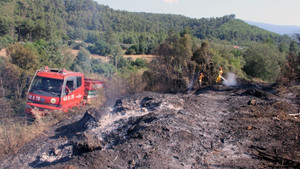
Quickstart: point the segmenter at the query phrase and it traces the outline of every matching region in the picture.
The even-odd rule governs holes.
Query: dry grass
[[[158,57],[157,55],[147,55],[141,54],[143,55],[124,55],[125,58],[132,58],[132,60],[136,60],[137,58],[141,58],[147,60],[145,61],[150,62]]]
[[[251,78],[250,80],[256,83],[265,83],[267,82],[259,78]]]
[[[157,55],[148,55],[142,54],[140,55],[124,55],[125,58],[132,58],[132,60],[136,60],[138,58],[142,58],[148,61],[149,62],[158,57]],[[91,58],[95,59],[99,59],[103,62],[108,62],[110,61],[110,57],[106,56],[99,55],[95,54],[90,54]],[[72,55],[76,57],[78,55],[79,51],[79,50],[72,49],[68,49]],[[124,52],[125,54],[125,51]]]
[[[34,138],[39,135],[44,131],[46,127],[46,123],[41,123],[41,121],[37,121],[32,124],[31,125],[27,123],[27,119],[9,118],[7,119],[3,119],[1,120],[0,129],[1,129],[0,136],[0,158],[4,157],[4,156],[13,154],[17,152],[22,146]]]
[[[54,124],[66,118],[69,115],[67,114],[55,111],[50,114],[46,116],[42,116],[40,112],[33,110],[34,115],[35,117],[34,122],[31,117],[28,116],[22,117],[10,115],[4,117],[2,116],[0,120],[0,158],[10,155],[12,155],[18,151],[21,147],[30,141],[42,134],[47,130]],[[11,113],[11,109],[6,109],[6,112]],[[6,107],[9,108],[9,106],[7,103]],[[2,104],[3,107],[3,101]]]
[[[35,119],[34,120],[28,116],[22,117],[16,116],[13,110],[8,102],[4,99],[0,97],[0,108],[2,111],[0,115],[0,159],[6,156],[15,154],[20,148],[30,141],[36,138],[42,134],[50,128],[55,124],[61,121],[76,115],[83,114],[87,108],[100,106],[104,103],[106,98],[105,96],[105,92],[103,89],[98,91],[98,97],[89,105],[76,107],[68,111],[68,113],[63,113],[59,111],[53,111],[46,115],[43,115],[43,113],[37,110],[32,111],[34,115]]]

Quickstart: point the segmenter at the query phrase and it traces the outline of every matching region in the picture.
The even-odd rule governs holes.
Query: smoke
[[[226,78],[224,78],[226,79],[222,81],[223,85],[228,86],[237,86],[237,84],[236,75],[233,73],[228,73]]]
[[[189,91],[192,89],[195,79],[194,77],[189,83],[188,90]]]
[[[194,83],[198,76],[198,75],[196,72],[190,81],[188,87],[188,91],[191,91],[193,87]]]

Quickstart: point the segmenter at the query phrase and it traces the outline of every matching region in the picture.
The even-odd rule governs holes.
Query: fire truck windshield
[[[31,93],[44,96],[53,97],[60,97],[63,84],[63,80],[59,79],[48,78],[39,76],[36,76],[32,83],[31,87],[29,91]]]

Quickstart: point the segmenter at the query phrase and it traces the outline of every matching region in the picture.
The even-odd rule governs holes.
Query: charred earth
[[[13,156],[0,160],[0,168],[142,168],[250,168],[287,167],[300,168],[300,140],[299,136],[300,122],[299,109],[300,85],[294,85],[289,88],[283,88],[279,89],[275,86],[252,83],[244,83],[240,82],[240,86],[236,87],[215,86],[207,87],[185,94],[164,94],[149,92],[144,92],[122,97],[109,103],[105,107],[89,110],[82,116],[76,117],[72,120],[66,120],[58,124],[41,136],[28,144]]]

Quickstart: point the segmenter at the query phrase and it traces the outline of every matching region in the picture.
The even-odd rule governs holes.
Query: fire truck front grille
[[[43,105],[52,106],[57,107],[61,107],[61,105],[58,105],[45,103],[34,101],[28,100],[29,103],[33,103]]]

